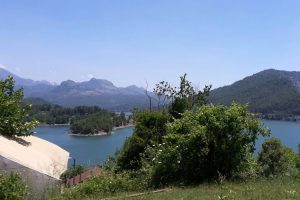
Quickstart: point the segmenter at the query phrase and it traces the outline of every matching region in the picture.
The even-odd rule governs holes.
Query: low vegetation
[[[294,200],[300,199],[300,178],[291,177],[276,177],[278,178],[267,179],[263,179],[249,180],[245,182],[238,182],[226,181],[222,183],[205,183],[195,187],[183,187],[171,188],[170,192],[166,192],[155,194],[147,194],[142,196],[134,199],[143,200],[208,200],[281,200],[285,199]]]
[[[29,193],[28,189],[26,185],[18,174],[13,174],[5,175],[0,173],[0,199],[3,200],[22,200],[26,199],[29,195]]]
[[[62,195],[56,199],[69,199],[71,200],[76,199],[80,200],[83,199],[100,199],[113,196],[134,192],[140,192],[145,191],[149,189],[148,183],[141,174],[129,173],[130,172],[116,174],[111,172],[107,172],[91,179],[78,185],[73,188],[65,190],[63,195]]]

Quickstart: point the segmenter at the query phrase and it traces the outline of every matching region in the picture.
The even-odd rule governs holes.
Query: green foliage
[[[72,108],[67,108],[57,105],[42,102],[34,105],[33,105],[28,117],[26,118],[31,119],[36,118],[40,123],[47,124],[71,124],[71,131],[75,134],[94,134],[101,131],[110,132],[114,126],[119,127],[117,126],[127,125],[128,123],[127,119],[124,113],[122,113],[119,115],[111,113],[96,106],[80,106]]]
[[[298,146],[298,151],[295,159],[296,165],[296,166],[300,171],[300,143]]]
[[[193,87],[191,82],[187,80],[187,74],[184,74],[184,75],[180,77],[180,83],[179,87],[172,87],[170,83],[163,81],[159,82],[161,83],[156,84],[156,88],[154,88],[154,93],[157,95],[158,99],[158,107],[159,107],[161,99],[163,98],[163,103],[164,105],[166,99],[167,99],[172,102],[171,103],[169,107],[169,113],[176,119],[181,118],[183,113],[187,110],[191,110],[195,107],[204,105],[208,103],[208,97],[210,92],[211,86],[205,86],[203,90],[203,91],[198,90]]]
[[[166,122],[167,124],[169,118],[167,114],[168,113],[160,112],[151,112],[145,111],[136,114],[136,123],[134,135],[136,135],[142,138],[145,142],[145,143],[150,144],[154,143],[161,142],[166,132]]]
[[[61,180],[65,181],[70,178],[72,178],[83,173],[84,172],[88,170],[88,167],[81,165],[76,165],[74,169],[73,167],[71,168],[70,168],[61,175],[60,178]]]
[[[102,112],[95,114],[91,115],[79,116],[72,119],[70,129],[72,133],[77,134],[96,134],[101,131],[109,133],[113,128],[113,119],[109,112]]]
[[[60,199],[86,199],[95,198],[100,199],[113,196],[119,194],[131,192],[137,192],[146,190],[148,187],[147,183],[144,178],[140,175],[129,173],[114,174],[107,172],[109,173],[104,173],[99,176],[91,178],[91,179],[84,182],[78,185],[73,188],[66,190]]]
[[[22,180],[18,174],[13,174],[7,175],[0,174],[0,199],[3,200],[25,200],[28,194],[27,188],[25,184]]]
[[[127,119],[124,112],[121,112],[120,115],[118,115],[114,114],[113,117],[114,126],[117,127],[127,125],[128,123]]]
[[[30,109],[30,105],[21,105],[22,100],[24,95],[23,94],[23,89],[14,90],[16,89],[14,87],[15,83],[12,77],[8,77],[8,78],[4,80],[0,80],[0,114],[1,112],[0,119],[0,134],[8,136],[28,136],[33,134],[32,129],[36,127],[38,123],[34,120],[27,121],[25,120],[27,116]]]
[[[270,176],[283,175],[286,173],[290,172],[290,170],[294,168],[295,164],[295,156],[292,150],[287,148],[282,145],[279,139],[272,138],[267,140],[262,144],[262,149],[258,157],[258,161],[262,168],[262,172],[264,176]]]
[[[151,148],[154,149],[149,160],[154,167],[153,176],[155,185],[170,183],[175,181],[192,182],[198,182],[215,178],[221,175],[227,177],[232,177],[234,173],[239,169],[249,156],[247,155],[254,152],[254,148],[255,142],[259,135],[268,135],[269,133],[261,124],[257,119],[247,112],[247,107],[233,104],[229,107],[223,106],[206,106],[184,113],[183,118],[176,120],[168,125],[168,130],[162,144]]]
[[[170,105],[169,110],[170,114],[176,119],[177,119],[181,118],[183,114],[189,107],[189,103],[187,98],[175,98],[174,102]]]
[[[80,106],[72,108],[66,108],[58,105],[47,103],[41,102],[41,105],[40,103],[34,104],[33,105],[30,112],[28,118],[30,119],[34,118],[38,120],[40,123],[47,124],[69,124],[71,120],[71,118],[80,116],[91,115],[98,113],[105,112],[104,110],[96,106]],[[36,103],[36,101],[32,101],[30,102]]]
[[[166,124],[168,121],[168,114],[161,112],[153,112],[146,111],[137,113],[135,117],[136,123],[135,129],[133,134],[125,143],[123,149],[119,153],[117,161],[119,168],[127,170],[134,169],[139,169],[141,166],[141,156],[144,152],[147,146],[161,142],[166,132]]]
[[[118,163],[118,168],[122,170],[135,170],[140,168],[141,166],[141,161],[140,163],[142,153],[144,152],[146,146],[144,140],[138,136],[134,135],[125,142],[124,147],[119,153],[118,158],[117,165]]]
[[[249,181],[250,180],[256,179],[259,177],[260,177],[262,169],[258,162],[256,157],[251,151],[247,150],[246,152],[247,152],[244,158],[241,162],[237,167],[237,168],[233,173],[232,178],[235,180]]]

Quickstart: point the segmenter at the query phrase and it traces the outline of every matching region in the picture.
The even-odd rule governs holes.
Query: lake
[[[93,136],[89,137],[79,136],[71,136],[68,134],[69,126],[43,126],[35,129],[36,134],[34,135],[36,136],[56,144],[69,152],[71,157],[72,157],[69,161],[69,165],[73,164],[73,157],[76,161],[76,164],[82,164],[90,166],[94,166],[98,164],[103,163],[109,156],[113,156],[116,151],[122,147],[127,137],[131,136],[134,128],[127,128],[115,130],[113,134],[105,136]]]
[[[133,128],[128,128],[116,130],[114,134],[106,136],[82,137],[76,136],[72,136],[68,135],[69,126],[64,126],[48,127],[39,127],[35,129],[36,136],[56,144],[69,152],[72,159],[69,160],[69,164],[73,164],[73,158],[75,158],[77,164],[82,164],[90,166],[93,166],[104,162],[109,156],[113,156],[115,152],[123,146],[124,142],[133,132]],[[281,139],[282,143],[287,146],[293,148],[296,153],[297,149],[297,146],[300,142],[300,123],[293,122],[279,121],[273,121],[261,120],[265,125],[270,128],[272,132],[272,136]],[[256,144],[257,150],[261,150],[261,145],[264,139],[260,138]]]
[[[291,148],[296,152],[297,152],[297,147],[299,143],[300,145],[300,123],[298,122],[280,121],[262,120],[262,123],[266,125],[271,131],[272,133],[271,137],[279,138],[284,145]],[[260,138],[257,142],[256,146],[257,150],[261,150],[261,144],[263,143],[264,139]]]

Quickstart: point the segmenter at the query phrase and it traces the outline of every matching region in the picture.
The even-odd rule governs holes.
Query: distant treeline
[[[273,114],[256,114],[257,117],[262,119],[271,120],[275,120],[292,121],[299,122],[300,120],[300,115],[295,116],[295,115],[288,114],[282,113],[277,113]]]
[[[113,128],[118,126],[127,125],[132,118],[132,116],[126,116],[123,112],[118,114],[109,112],[96,106],[80,106],[72,108],[68,108],[53,104],[46,103],[44,104],[32,105],[32,107],[28,117],[30,119],[34,119],[38,120],[40,124],[54,125],[55,124],[71,124],[71,132],[75,134],[94,134],[101,131],[106,132],[110,132]]]

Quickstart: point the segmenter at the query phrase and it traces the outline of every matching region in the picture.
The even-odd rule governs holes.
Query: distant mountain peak
[[[16,85],[23,86],[32,86],[40,84],[49,85],[53,85],[53,84],[49,82],[44,80],[40,81],[35,81],[31,79],[28,79],[22,78],[14,74],[3,68],[0,68],[0,79],[4,79],[8,77],[8,76],[12,76],[14,79],[16,83]]]
[[[66,86],[70,87],[76,85],[76,82],[72,80],[68,80],[61,82],[60,86],[61,85],[62,86]]]
[[[92,78],[93,79],[89,79],[91,80],[87,82],[98,84],[103,84],[113,86],[115,85],[113,83],[109,81],[104,79],[100,79]]]
[[[143,92],[146,90],[142,87],[139,87],[135,85],[131,85],[126,87],[125,88],[125,89],[137,91]]]
[[[30,79],[24,79],[3,69],[0,69],[0,78],[5,78],[9,75],[12,75],[16,81],[17,85],[24,87],[25,95],[27,98],[32,97],[27,100],[37,103],[45,103],[40,98],[51,103],[57,104],[69,107],[83,105],[96,105],[106,109],[121,111],[127,111],[133,108],[142,108],[148,106],[148,100],[144,93],[144,89],[133,85],[126,87],[117,87],[111,82],[107,80],[94,78],[83,82],[76,82],[72,80],[67,80],[62,82],[58,85],[50,85],[49,82],[39,81],[34,81]]]

